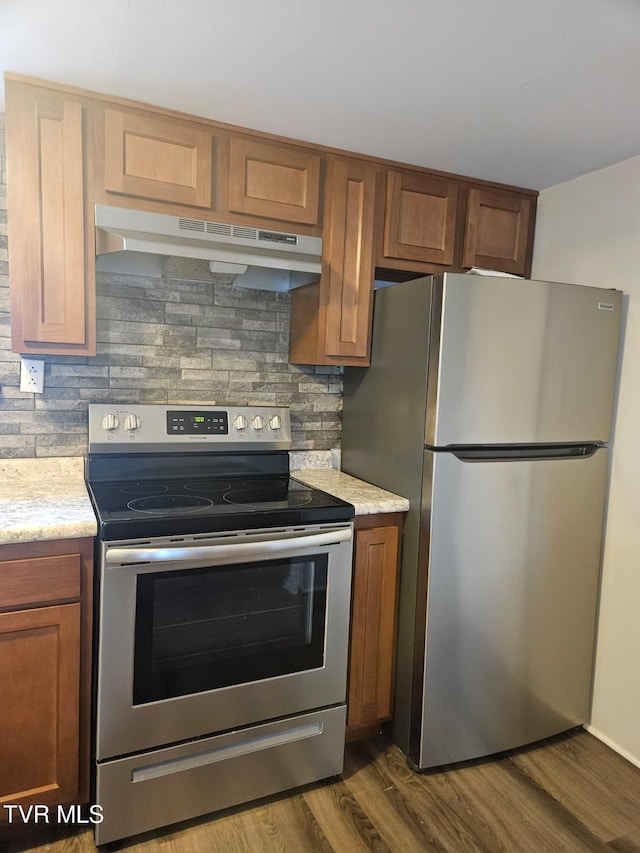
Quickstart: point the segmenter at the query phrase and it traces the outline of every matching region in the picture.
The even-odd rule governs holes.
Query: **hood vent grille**
[[[292,246],[298,245],[298,235],[280,232],[262,231],[255,228],[234,225],[212,221],[199,220],[179,217],[178,222],[178,230],[182,231],[221,235],[234,239],[240,238],[255,241],[262,239],[267,240],[271,243],[282,243]]]
[[[301,273],[317,276],[321,273],[322,239],[318,237],[185,217],[180,217],[101,205],[96,205],[96,242],[98,255],[130,252],[169,257],[173,256],[282,272]],[[287,276],[293,286],[304,283],[297,278]],[[280,283],[284,278],[279,274],[276,278]],[[257,281],[256,275],[247,279]]]
[[[201,220],[197,220],[182,218],[178,218],[178,226],[179,230],[193,231],[203,233],[205,232],[205,222]]]
[[[232,226],[231,236],[238,237],[255,240],[259,239],[259,233],[257,229],[250,228],[243,226]]]

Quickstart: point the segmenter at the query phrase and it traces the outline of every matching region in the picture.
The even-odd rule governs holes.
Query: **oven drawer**
[[[104,762],[97,767],[96,803],[102,806],[104,821],[96,826],[96,844],[102,844],[276,793],[338,774],[342,771],[346,716],[344,705],[166,748],[154,750],[141,755]]]

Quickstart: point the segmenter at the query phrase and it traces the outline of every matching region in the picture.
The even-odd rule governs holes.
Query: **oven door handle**
[[[262,557],[294,549],[326,546],[352,540],[351,527],[314,534],[302,534],[281,539],[265,540],[250,542],[241,542],[202,546],[141,548],[113,548],[106,551],[106,564],[124,564],[170,562],[191,562],[212,559],[218,560],[228,558],[253,556]]]

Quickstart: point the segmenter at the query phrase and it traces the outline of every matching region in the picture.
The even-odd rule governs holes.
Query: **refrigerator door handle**
[[[425,448],[437,452],[447,452],[456,456],[460,461],[467,462],[519,461],[590,458],[599,448],[604,446],[602,442],[589,442],[591,443],[564,445],[526,446],[508,445],[474,446],[454,446],[439,448]]]

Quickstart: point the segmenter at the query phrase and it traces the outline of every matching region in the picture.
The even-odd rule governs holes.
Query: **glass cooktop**
[[[98,519],[101,538],[109,540],[150,536],[167,536],[234,529],[347,520],[353,517],[355,511],[351,505],[331,495],[303,484],[287,475],[275,476],[234,476],[112,482],[93,482],[88,485]]]

